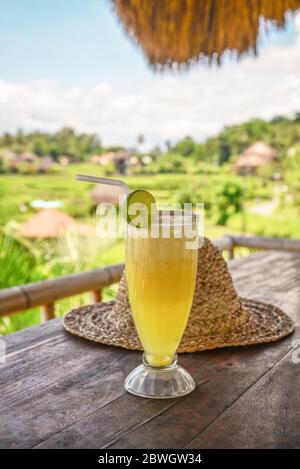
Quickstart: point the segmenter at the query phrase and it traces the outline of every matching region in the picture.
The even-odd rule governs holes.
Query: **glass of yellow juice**
[[[191,308],[194,294],[197,270],[198,248],[198,235],[196,215],[190,212],[178,211],[160,211],[151,226],[147,228],[137,228],[129,225],[126,243],[126,277],[128,286],[129,300],[135,325],[144,350],[143,363],[131,372],[124,382],[126,390],[136,395],[153,398],[172,398],[187,394],[193,390],[195,386],[194,380],[187,371],[177,365],[177,357],[176,352],[187,323]]]

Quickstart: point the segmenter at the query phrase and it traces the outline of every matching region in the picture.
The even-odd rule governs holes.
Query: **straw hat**
[[[291,333],[295,327],[289,317],[278,308],[272,305],[248,299],[240,299],[234,289],[233,282],[226,263],[219,249],[209,240],[205,239],[204,244],[199,250],[196,286],[193,303],[187,326],[178,349],[179,352],[190,352],[223,347],[255,344],[275,341]],[[100,343],[119,346],[129,349],[142,349],[133,321],[128,298],[126,280],[124,274],[119,284],[119,290],[115,301],[90,305],[73,310],[64,317],[64,328],[75,335]]]

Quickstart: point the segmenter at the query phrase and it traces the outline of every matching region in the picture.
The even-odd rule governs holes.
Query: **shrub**
[[[166,174],[167,173],[185,173],[187,168],[186,167],[186,162],[184,157],[175,153],[167,153],[157,158],[157,160],[149,165],[145,169],[145,173],[149,174],[158,173]]]
[[[226,225],[231,216],[241,211],[243,195],[243,190],[241,186],[238,182],[232,182],[225,178],[219,178],[212,178],[210,182],[208,182],[199,178],[198,183],[194,183],[180,187],[174,194],[174,202],[182,204],[189,203],[195,205],[198,203],[204,203],[205,217],[212,218],[217,225]]]
[[[226,225],[230,217],[235,214],[241,211],[242,204],[243,192],[242,187],[238,184],[230,182],[226,182],[221,189],[217,194],[216,213],[216,224],[222,226]]]

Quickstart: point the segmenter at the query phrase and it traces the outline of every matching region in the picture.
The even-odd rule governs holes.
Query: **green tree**
[[[191,156],[195,150],[196,144],[192,138],[188,136],[178,142],[174,147],[173,150],[177,153],[184,156]]]
[[[242,205],[243,195],[243,191],[241,185],[236,183],[230,182],[226,182],[218,193],[217,192],[216,207],[217,211],[216,222],[219,225],[226,225],[230,217],[235,214],[241,211]]]

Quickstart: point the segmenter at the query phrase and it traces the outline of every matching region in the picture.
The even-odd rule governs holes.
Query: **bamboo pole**
[[[42,321],[45,322],[47,321],[55,318],[55,307],[54,303],[48,303],[50,304],[43,305],[42,308]]]
[[[121,277],[124,268],[124,264],[119,264],[87,272],[60,277],[52,280],[46,280],[6,289],[0,290],[0,316],[6,316],[12,313],[29,309],[36,306],[49,305],[54,304],[56,300],[72,296],[78,295],[85,292],[99,290],[104,287],[119,281]],[[44,315],[52,316],[51,308],[44,306]]]
[[[276,238],[254,237],[236,236],[232,236],[233,243],[235,247],[246,247],[251,249],[272,250],[276,250],[288,252],[296,252],[300,253],[300,240],[293,240],[282,238]]]
[[[91,302],[94,303],[98,303],[102,301],[102,290],[93,290],[95,291],[91,291]]]

